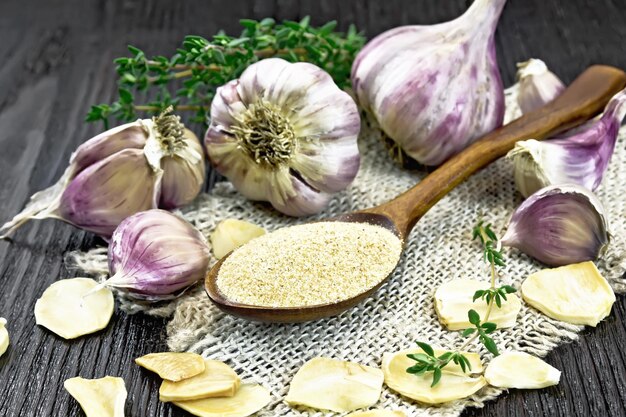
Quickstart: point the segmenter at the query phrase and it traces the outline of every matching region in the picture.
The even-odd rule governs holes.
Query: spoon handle
[[[446,162],[426,177],[418,184],[393,200],[364,212],[382,214],[393,220],[402,236],[406,236],[421,217],[435,204],[452,189],[476,172],[502,156],[512,149],[517,141],[531,138],[540,140],[580,124],[602,111],[610,98],[626,86],[626,73],[619,69],[608,66],[595,65],[584,71],[558,98],[539,109],[526,114],[512,122],[489,133]]]

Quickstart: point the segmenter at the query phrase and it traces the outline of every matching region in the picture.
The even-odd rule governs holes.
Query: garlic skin
[[[529,60],[518,64],[517,78],[519,86],[519,90],[517,100],[519,106],[523,114],[530,112],[543,106],[553,100],[562,93],[565,88],[564,84],[555,74],[551,72],[543,61],[538,59],[529,59]]]
[[[512,215],[507,231],[501,240],[502,245],[516,248],[547,265],[560,266],[596,259],[604,253],[610,241],[606,216],[603,206],[595,195],[583,187],[573,184],[547,186],[531,196],[520,205]]]
[[[205,171],[202,148],[196,136],[182,125],[178,116],[168,114],[169,109],[156,118],[140,120],[116,127],[98,135],[79,146],[70,159],[70,164],[56,184],[33,195],[24,210],[1,227],[2,238],[7,237],[30,219],[55,218],[108,238],[123,219],[137,212],[159,207],[171,209],[191,202],[201,190]]]
[[[384,132],[412,158],[425,165],[434,166],[440,164],[466,147],[481,136],[502,125],[504,113],[504,96],[502,83],[496,60],[494,35],[497,23],[506,0],[475,0],[465,14],[451,21],[429,26],[405,26],[392,29],[371,40],[356,57],[352,69],[352,84],[359,103],[373,117]]]
[[[188,222],[164,210],[155,209],[138,213],[125,219],[114,232],[108,250],[108,260],[111,277],[101,285],[122,290],[131,298],[153,301],[175,298],[183,290],[204,278],[209,265],[210,251],[204,236]]]
[[[347,188],[356,176],[360,162],[357,139],[360,128],[360,119],[356,105],[350,96],[338,88],[326,72],[309,63],[291,63],[278,58],[268,58],[249,66],[238,79],[231,81],[218,89],[211,105],[211,121],[204,140],[206,150],[212,164],[218,172],[227,177],[242,194],[251,200],[268,201],[280,212],[293,216],[303,216],[317,213],[325,207],[333,194]]]
[[[622,90],[609,101],[602,116],[564,134],[541,142],[533,139],[517,142],[515,147],[507,156],[514,161],[514,172],[516,184],[519,191],[526,197],[546,186],[553,184],[574,183],[593,191],[600,185],[615,148],[620,126],[626,114],[626,90]]]

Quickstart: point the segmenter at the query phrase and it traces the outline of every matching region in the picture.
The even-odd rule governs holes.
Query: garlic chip
[[[72,339],[101,330],[107,326],[112,316],[114,309],[114,301],[112,293],[108,288],[102,288],[92,293],[87,294],[98,286],[98,282],[88,278],[74,278],[57,281],[48,287],[37,301],[35,307],[35,316],[37,324],[45,327],[65,339]]]
[[[498,356],[493,358],[486,368],[484,376],[488,383],[493,386],[501,388],[535,389],[548,387],[559,383],[561,372],[540,359],[524,352],[505,352]]]
[[[288,394],[285,400],[289,405],[300,405],[323,410],[331,410],[337,412],[346,412],[374,405],[379,399],[382,390],[383,374],[379,369],[350,362],[327,358],[318,357],[312,359],[303,365],[296,374],[291,382]]]
[[[379,409],[373,409],[375,410],[362,411],[358,411],[350,414],[345,417],[406,417],[405,413],[401,411],[394,411]]]
[[[98,379],[86,379],[79,377],[70,378],[64,382],[64,387],[80,404],[87,417],[124,417],[124,408],[127,395],[125,384],[122,378],[108,376]]]
[[[184,352],[160,352],[158,353],[152,353],[135,359],[136,364],[156,373],[163,379],[175,382],[183,380],[197,375],[201,373],[205,370],[205,360],[199,355],[194,353]]]
[[[0,317],[0,356],[2,356],[6,351],[8,347],[9,343],[9,335],[7,330],[5,326],[6,324],[6,319]]]
[[[262,386],[254,384],[243,384],[233,397],[219,398],[208,398],[190,401],[176,401],[172,403],[196,416],[203,417],[247,417],[257,412],[267,405],[271,399],[270,392]]]
[[[387,353],[383,355],[383,369],[386,385],[391,389],[409,398],[428,404],[438,404],[468,397],[487,384],[482,376],[472,377],[461,370],[460,366],[451,362],[442,369],[442,375],[439,383],[431,388],[433,374],[429,372],[419,375],[407,373],[406,369],[414,365],[416,362],[407,357],[408,354],[424,353],[421,349],[417,348],[393,353]],[[482,373],[482,365],[479,355],[475,353],[462,352],[464,356],[470,361],[471,367],[470,373]],[[436,357],[441,355],[446,351],[434,349]]]
[[[266,234],[265,229],[249,222],[233,219],[228,219],[219,223],[210,237],[211,242],[214,254],[217,259],[220,259],[233,250],[245,244],[254,238]]]
[[[176,382],[164,380],[159,390],[160,400],[165,402],[174,401],[184,401],[216,397],[230,397],[234,396],[238,389],[240,384],[240,380],[236,373],[227,365],[222,362],[214,360],[204,360],[205,368],[203,372],[193,377]]]
[[[490,287],[489,282],[484,282],[466,279],[458,279],[446,283],[442,285],[436,290],[434,298],[435,304],[435,309],[440,320],[445,327],[449,330],[459,330],[474,327],[468,320],[468,310],[473,309],[479,313],[480,317],[485,317],[488,305],[483,299],[477,299],[474,303],[473,296],[476,291],[486,289]],[[489,321],[496,323],[498,328],[505,328],[514,326],[519,312],[521,308],[521,300],[514,294],[507,294],[507,300],[502,300],[502,304],[499,308],[494,304],[490,314]]]
[[[609,315],[613,304],[616,300],[613,290],[599,272],[592,261],[580,263],[552,269],[546,269],[530,275],[522,284],[521,288],[523,297],[526,302],[549,317],[566,322],[574,324],[595,326],[603,319]]]

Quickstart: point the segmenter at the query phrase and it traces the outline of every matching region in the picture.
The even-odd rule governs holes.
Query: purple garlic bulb
[[[360,161],[357,139],[360,128],[360,119],[356,104],[348,94],[338,88],[329,75],[317,66],[307,63],[290,63],[280,58],[269,58],[250,65],[239,78],[219,87],[211,104],[210,123],[204,141],[209,159],[216,170],[229,179],[241,194],[252,200],[267,201],[280,212],[294,216],[302,216],[316,213],[324,209],[333,195],[349,186],[358,172]]]
[[[405,26],[392,29],[371,40],[358,55],[352,67],[352,84],[359,103],[376,121],[384,133],[412,158],[424,165],[438,165],[462,150],[478,138],[500,126],[504,115],[504,96],[502,83],[496,60],[494,37],[497,23],[506,0],[475,0],[466,13],[452,21],[428,26]]]
[[[210,250],[204,236],[188,222],[164,210],[154,209],[134,214],[122,221],[113,233],[108,251],[108,259],[111,276],[103,285],[121,290],[133,298],[154,301],[169,299],[179,295],[182,291],[205,277],[210,259]]]
[[[563,83],[555,74],[551,72],[543,61],[538,59],[530,59],[527,61],[517,64],[518,69],[517,76],[519,87],[517,101],[521,110],[524,114],[539,108],[550,102],[560,95],[565,88]]]
[[[518,190],[526,197],[546,186],[551,184],[574,183],[593,191],[600,185],[614,151],[621,123],[626,115],[626,90],[622,90],[609,101],[602,116],[564,134],[544,141],[537,141],[533,139],[517,142],[515,147],[508,155],[514,162],[515,179]]]
[[[203,183],[205,168],[202,148],[196,136],[182,125],[178,116],[170,115],[167,111],[152,119],[139,120],[108,130],[82,144],[71,156],[70,164],[56,184],[33,195],[24,210],[0,228],[5,238],[30,219],[56,218],[108,238],[123,219],[135,213],[157,207],[172,209],[191,202],[200,191]]]
[[[548,186],[533,194],[518,207],[512,216],[507,230],[501,241],[503,245],[517,248],[528,255],[550,266],[562,266],[596,259],[604,253],[609,243],[608,224],[603,206],[596,196],[588,190],[575,184]]]

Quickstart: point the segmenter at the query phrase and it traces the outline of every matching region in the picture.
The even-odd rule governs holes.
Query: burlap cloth
[[[274,401],[257,416],[315,416],[334,415],[313,410],[293,409],[283,402],[293,375],[308,360],[317,356],[326,356],[380,367],[382,354],[412,347],[417,339],[450,349],[461,346],[462,338],[459,332],[447,332],[438,321],[433,306],[433,295],[437,287],[449,280],[460,278],[488,280],[488,268],[482,260],[480,244],[471,240],[471,229],[482,215],[502,236],[512,212],[523,200],[515,188],[510,160],[501,159],[456,188],[425,215],[411,233],[399,265],[387,283],[374,295],[358,306],[336,317],[303,324],[266,324],[251,322],[224,314],[213,306],[201,286],[193,288],[176,301],[155,306],[132,303],[118,296],[122,309],[130,313],[141,311],[150,315],[173,316],[167,327],[167,344],[171,350],[197,352],[208,358],[223,360],[234,368],[245,381],[258,382],[271,390]],[[208,237],[220,220],[232,218],[253,222],[271,231],[284,226],[332,216],[377,205],[391,199],[420,181],[427,173],[401,169],[391,159],[375,131],[365,128],[361,136],[362,165],[357,178],[351,187],[334,198],[326,210],[313,218],[297,219],[281,216],[266,205],[247,201],[228,182],[218,183],[210,193],[200,196],[195,203],[180,212]],[[623,196],[626,191],[626,126],[621,132],[609,169],[597,193],[609,215],[613,239],[610,251],[597,265],[616,291],[623,292],[626,286],[622,276],[625,270],[626,200]],[[501,350],[521,350],[541,357],[560,344],[576,339],[581,327],[554,320],[523,304],[517,323],[513,328],[497,331],[493,338]],[[404,398],[385,387],[377,407],[404,410],[408,416],[458,416],[466,406],[478,406],[500,394],[503,390],[486,387],[470,398],[435,407],[422,405]],[[504,249],[508,265],[501,270],[502,282],[518,288],[525,277],[543,267],[515,249]],[[106,248],[97,248],[85,253],[70,253],[69,263],[87,273],[96,274],[106,270]],[[515,102],[516,88],[507,89],[507,121],[520,113]],[[492,357],[477,343],[471,348],[481,352],[486,362]]]

